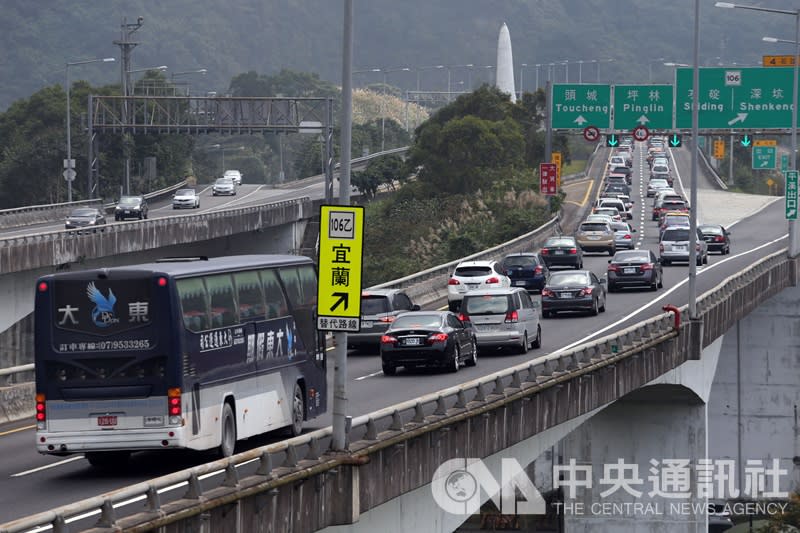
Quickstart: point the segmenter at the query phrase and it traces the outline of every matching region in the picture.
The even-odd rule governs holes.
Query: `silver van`
[[[537,348],[541,347],[541,328],[539,318],[540,314],[539,304],[524,288],[500,289],[472,291],[465,295],[462,302],[460,318],[471,322],[475,331],[478,347],[482,349],[491,348],[510,347],[523,354],[527,352],[529,347]]]

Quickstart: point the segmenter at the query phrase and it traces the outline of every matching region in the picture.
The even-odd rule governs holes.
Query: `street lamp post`
[[[541,64],[536,64],[534,65],[536,69],[535,82],[536,89],[538,92],[539,84],[539,68],[543,65]]]
[[[67,149],[66,172],[73,171],[69,176],[67,180],[67,184],[68,194],[67,201],[72,203],[72,182],[75,178],[74,173],[74,166],[71,154],[71,92],[70,67],[73,66],[101,62],[114,62],[116,58],[109,57],[107,58],[100,58],[76,61],[66,63],[66,117]]]
[[[524,91],[524,68],[528,66],[528,64],[523,62],[520,66],[519,83],[519,99],[521,99]]]
[[[199,74],[204,75],[208,72],[206,68],[199,68],[199,69],[183,71],[173,73],[169,76],[174,83],[175,78],[183,76],[193,75],[194,74]],[[188,85],[187,87],[187,97],[189,94]]]
[[[727,8],[733,8],[772,13],[790,15],[795,17],[795,37],[793,43],[795,45],[793,75],[792,119],[791,122],[791,155],[789,163],[790,170],[796,170],[796,163],[798,146],[797,141],[798,111],[798,59],[800,56],[800,10],[784,10],[737,4],[726,2],[716,2],[714,7]],[[788,220],[788,235],[789,239],[788,252],[789,257],[795,257],[798,253],[798,249],[796,231],[796,220]]]
[[[123,96],[126,97],[123,106],[123,110],[127,109],[127,97],[134,92],[130,86],[130,74],[139,72],[156,71],[164,71],[168,69],[168,67],[162,64],[161,66],[146,68],[127,70],[123,78],[126,82],[123,87]],[[125,153],[125,193],[129,195],[130,193],[130,154],[129,141],[132,142],[132,141],[127,133],[123,135],[123,149]],[[123,124],[123,128],[126,128],[126,124]],[[127,122],[127,111],[125,115]]]
[[[401,68],[389,69],[376,69],[383,73],[383,96],[381,100],[381,152],[385,151],[385,103],[386,97],[387,75],[388,73],[410,71],[410,67],[399,67]],[[450,71],[448,67],[448,85],[450,80]]]

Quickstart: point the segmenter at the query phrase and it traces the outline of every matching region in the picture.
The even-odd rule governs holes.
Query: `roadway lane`
[[[267,185],[242,184],[234,196],[212,196],[211,185],[199,185],[197,189],[201,198],[200,208],[176,210],[172,208],[171,199],[164,199],[150,204],[149,218],[153,219],[181,215],[194,215],[228,209],[243,207],[248,207],[289,200],[307,196],[313,199],[324,198],[324,178],[320,177],[319,180],[294,188],[285,188],[277,189]],[[22,227],[5,229],[0,230],[0,239],[22,236],[39,233],[65,230],[63,221],[49,223],[34,224]],[[137,223],[139,221],[131,220],[115,222],[112,215],[107,217],[109,224]],[[353,188],[353,194],[358,194],[357,190]]]
[[[378,355],[350,355],[348,362],[349,413],[355,416],[473,379],[510,366],[555,352],[574,343],[587,340],[660,313],[663,304],[683,305],[688,299],[686,284],[688,267],[680,264],[664,268],[664,288],[655,293],[648,291],[628,291],[609,295],[606,312],[596,316],[562,316],[542,321],[543,346],[522,356],[503,353],[481,353],[476,368],[462,368],[456,375],[431,371],[409,372],[400,371],[396,377],[382,376]],[[131,484],[202,462],[206,458],[200,454],[178,453],[166,455],[150,453],[135,454],[130,466],[112,474],[97,473],[84,460],[73,457],[59,458],[38,455],[34,448],[32,426],[25,429],[7,433],[0,429],[0,445],[4,452],[0,460],[0,523]],[[732,253],[728,256],[710,256],[709,265],[698,268],[698,287],[700,294],[730,275],[738,272],[758,258],[785,245],[786,224],[779,205],[773,204],[732,225]],[[632,195],[636,206],[633,222],[641,246],[657,251],[657,224],[649,219],[652,200],[645,197],[648,169],[642,158],[643,148],[640,144],[635,155]],[[721,204],[717,206],[698,206],[706,221],[713,222],[715,217],[728,224],[738,216]],[[584,265],[599,275],[605,274],[608,256],[587,254]],[[679,178],[688,191],[689,168],[676,150]],[[329,425],[332,416],[328,414],[308,423],[309,430]],[[280,439],[272,435],[248,443],[253,446]],[[332,393],[333,364],[329,368],[329,393]],[[222,197],[220,204],[232,199]]]

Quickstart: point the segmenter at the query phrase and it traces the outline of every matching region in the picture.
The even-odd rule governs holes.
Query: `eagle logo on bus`
[[[96,304],[91,314],[92,319],[96,326],[101,328],[105,328],[120,321],[115,315],[114,308],[116,297],[109,287],[107,298],[95,285],[92,281],[87,287],[87,295],[90,300]]]

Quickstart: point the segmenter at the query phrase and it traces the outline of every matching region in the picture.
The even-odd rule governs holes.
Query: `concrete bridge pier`
[[[697,533],[707,531],[705,498],[698,495],[698,467],[707,455],[707,412],[705,403],[692,390],[679,385],[657,384],[642,388],[624,397],[598,414],[565,438],[562,444],[563,455],[558,482],[563,492],[563,518],[566,532],[619,533],[631,532]]]

